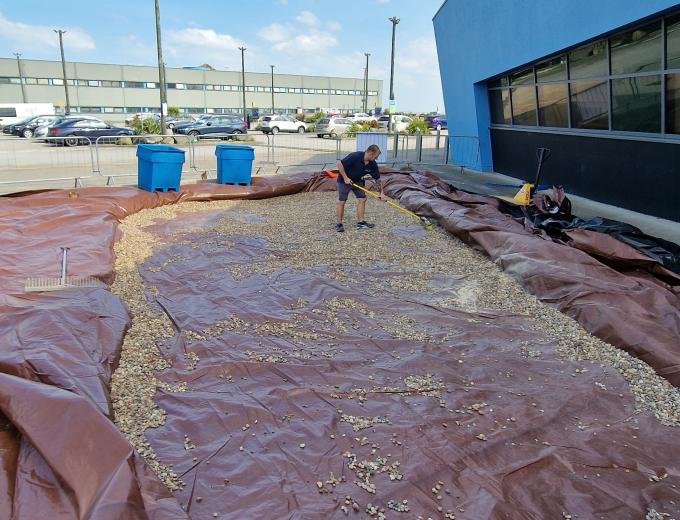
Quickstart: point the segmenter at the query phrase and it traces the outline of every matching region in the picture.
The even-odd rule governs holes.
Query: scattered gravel
[[[404,298],[439,306],[462,308],[472,312],[486,310],[507,311],[527,316],[533,327],[558,345],[558,352],[564,360],[593,362],[614,367],[628,382],[636,400],[636,411],[650,413],[665,425],[680,425],[680,393],[645,363],[587,333],[577,322],[533,297],[489,259],[439,228],[430,233],[424,232],[414,220],[384,205],[369,203],[367,219],[378,223],[372,231],[356,231],[353,226],[353,201],[347,207],[346,232],[340,235],[334,231],[335,193],[293,195],[260,201],[189,203],[142,211],[127,218],[120,226],[124,236],[116,245],[116,280],[111,289],[129,306],[133,321],[124,341],[120,364],[112,379],[112,396],[117,425],[167,486],[174,491],[183,485],[172,469],[159,461],[144,436],[145,429],[162,426],[166,414],[153,402],[157,388],[170,392],[182,392],[184,387],[164,384],[154,374],[168,368],[168,363],[158,350],[157,343],[176,334],[170,320],[149,304],[146,293],[156,294],[157,288],[145,286],[137,268],[151,256],[162,239],[144,229],[159,220],[172,219],[186,212],[225,210],[230,214],[211,229],[224,237],[215,247],[227,247],[244,236],[259,236],[266,240],[269,253],[230,270],[230,274],[237,279],[257,274],[267,275],[285,267],[301,271],[325,268],[327,277],[345,284],[352,284],[356,267],[375,270],[376,278],[365,290],[376,296],[386,291],[399,293]],[[363,312],[368,316],[379,314],[350,299],[336,298],[325,303],[325,307],[311,310],[319,318],[311,329],[307,318],[297,318],[285,323],[250,323],[238,316],[218,322],[206,330],[185,332],[189,342],[219,335],[225,330],[262,337],[273,335],[308,341],[325,341],[326,332],[336,334],[348,325],[341,317],[348,309]],[[428,342],[436,330],[407,316],[389,315],[383,321],[385,330],[396,338]],[[382,390],[417,392],[439,397],[441,383],[429,374],[405,379],[406,388]],[[448,298],[432,301],[427,298],[433,284],[440,284],[452,278],[459,282]],[[273,351],[269,353],[245,353],[251,359],[280,363],[292,354]],[[388,418],[346,416],[341,417],[357,430]],[[368,472],[388,467],[375,461],[357,461],[351,453],[349,459],[360,469],[361,464],[368,463]],[[542,354],[535,346],[523,345],[517,356],[536,358]],[[310,304],[301,298],[292,308],[305,309]],[[190,368],[200,362],[195,355],[188,354]],[[370,479],[358,478],[365,488],[372,488]],[[300,350],[294,358],[317,354]],[[486,403],[481,403],[475,413],[483,414]],[[357,389],[363,397],[371,389]],[[173,257],[167,261],[182,261]]]

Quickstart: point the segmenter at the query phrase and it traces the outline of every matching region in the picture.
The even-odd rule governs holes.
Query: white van
[[[0,125],[3,126],[10,125],[36,115],[55,115],[55,110],[54,105],[50,103],[0,103]]]

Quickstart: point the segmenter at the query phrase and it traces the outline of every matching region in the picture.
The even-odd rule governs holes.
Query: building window
[[[571,97],[571,120],[573,128],[608,130],[609,126],[609,102],[607,81],[601,80],[574,82],[570,84]]]
[[[99,87],[100,85],[100,81],[98,80],[87,80],[87,86],[90,87]]]
[[[116,81],[102,80],[101,82],[101,86],[104,87],[115,88],[119,88],[121,87],[121,83],[120,81]]]
[[[209,91],[215,90],[215,85],[208,84],[206,85],[205,86],[205,90],[211,90]]]
[[[538,83],[542,83],[554,81],[565,81],[567,78],[566,63],[566,59],[563,55],[559,57],[536,65],[536,75]]]
[[[274,92],[277,93],[285,93],[287,92],[287,88],[283,87],[274,87]]]
[[[511,124],[511,114],[509,90],[504,88],[503,90],[493,90],[489,91],[491,104],[491,115],[492,123],[497,124]]]
[[[680,74],[671,74],[667,76],[666,84],[667,88],[666,95],[667,106],[666,115],[666,120],[667,132],[671,134],[680,134]]]
[[[40,85],[48,85],[50,84],[50,80],[47,78],[38,78],[37,80],[37,84]]]
[[[661,129],[661,75],[650,76],[632,77],[621,79],[613,79],[611,87],[612,91],[612,130],[659,133]]]
[[[547,84],[538,86],[538,94],[539,112],[538,117],[540,126],[568,128],[568,88],[566,83],[559,83],[557,84]]]
[[[186,89],[189,90],[204,90],[204,86],[201,84],[186,84]]]
[[[606,49],[606,42],[602,40],[575,50],[569,53],[569,71],[570,79],[580,79],[598,77],[603,77],[608,75],[608,67]]]
[[[143,82],[125,81],[124,83],[124,87],[127,88],[145,88],[145,83]]]
[[[533,69],[526,69],[513,74],[510,77],[510,85],[533,84],[534,82]]]
[[[50,80],[50,84],[57,86],[63,86],[63,79],[59,78],[51,78]]]
[[[662,47],[661,30],[661,25],[660,21],[627,32],[610,38],[611,60],[611,75],[618,75],[660,70],[661,66]]]
[[[487,82],[491,123],[501,125],[526,126],[617,132],[631,132],[675,136],[680,135],[680,13],[676,11],[672,16],[658,19],[608,37],[576,48],[566,53],[505,74]]]
[[[80,111],[84,113],[102,113],[102,107],[80,107]]]
[[[680,15],[677,15],[666,20],[666,69],[680,69]]]
[[[535,87],[531,86],[523,86],[519,87],[511,88],[512,123],[516,125],[529,126],[536,126],[537,122],[536,117],[536,110]]]
[[[150,89],[155,89],[159,88],[159,83],[155,82],[146,82],[143,84],[143,88]]]

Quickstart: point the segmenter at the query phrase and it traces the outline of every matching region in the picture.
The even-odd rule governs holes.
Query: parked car
[[[406,129],[412,121],[410,117],[398,114],[392,116],[395,124],[395,128],[396,132],[402,132],[406,130]],[[378,120],[379,125],[383,128],[388,129],[390,117],[389,115],[383,115]]]
[[[197,119],[190,121],[178,123],[175,123],[172,129],[173,133],[184,133],[182,130],[187,127],[209,119],[215,116],[206,114],[198,117]]]
[[[358,123],[365,122],[375,121],[377,119],[376,118],[365,113],[355,113],[352,117],[353,121]]]
[[[44,116],[37,116],[24,123],[14,125],[13,134],[26,138],[30,138],[34,136],[34,132],[36,128],[42,125],[51,123],[52,122],[59,118],[59,116],[53,115],[48,115]]]
[[[275,134],[279,132],[294,132],[303,133],[306,131],[307,127],[306,123],[299,121],[292,117],[285,115],[275,115],[273,116],[266,116],[262,118],[261,127],[262,132],[266,134],[270,133]]]
[[[181,125],[181,128],[175,127],[174,132],[194,136],[200,135],[221,134],[246,134],[247,131],[243,120],[236,116],[232,115],[212,115],[188,125],[187,126]]]
[[[58,116],[53,120],[51,122],[45,123],[36,127],[33,132],[33,138],[43,138],[47,137],[49,129],[58,124],[66,120],[71,119],[85,119],[98,120],[95,116],[72,115],[61,115],[63,116]]]
[[[188,116],[166,116],[166,127],[172,130],[176,126],[180,124],[191,124],[195,122],[195,120],[193,117],[186,115]]]
[[[447,129],[447,122],[446,115],[438,115],[429,115],[424,118],[428,126],[428,128],[441,130],[442,129]]]
[[[129,128],[113,127],[109,125],[105,122],[95,118],[69,118],[50,128],[47,135],[49,137],[64,137],[64,145],[69,146],[75,146],[79,144],[83,144],[94,143],[98,137],[105,136],[130,136],[134,134]]]
[[[332,118],[323,118],[318,121],[316,127],[316,131],[317,137],[322,138],[327,135],[333,138],[335,138],[340,135],[341,136],[346,133],[352,124],[352,120],[348,118],[330,117]]]
[[[3,128],[3,134],[13,134],[14,130],[14,128],[18,125],[27,123],[33,119],[38,116],[32,116],[25,119],[15,123],[6,125]]]

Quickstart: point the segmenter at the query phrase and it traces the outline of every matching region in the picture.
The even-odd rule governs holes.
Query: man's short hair
[[[365,150],[368,152],[377,152],[379,153],[381,151],[379,147],[377,146],[378,145],[372,144]]]

